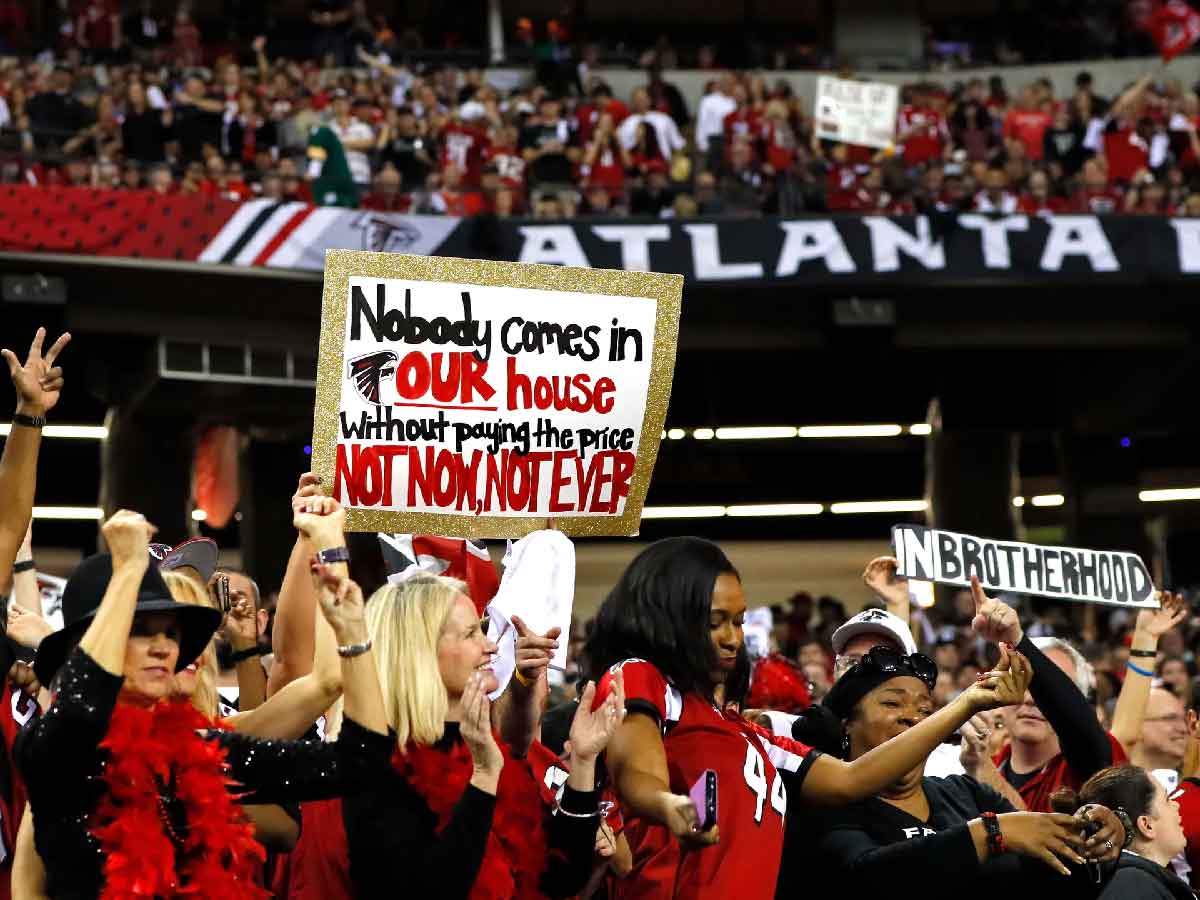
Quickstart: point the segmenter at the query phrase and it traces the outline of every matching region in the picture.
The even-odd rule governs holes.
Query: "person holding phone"
[[[634,873],[615,885],[615,896],[645,898],[737,897],[752,900],[774,897],[790,793],[808,802],[838,805],[871,796],[922,762],[936,745],[978,711],[1011,703],[1023,696],[1031,673],[1021,654],[1006,655],[1003,670],[992,672],[941,710],[894,739],[848,763],[787,738],[775,736],[725,709],[727,682],[738,669],[746,604],[737,571],[717,545],[697,537],[662,539],[643,550],[626,569],[599,611],[585,651],[592,674],[601,675],[598,703],[620,679],[624,683],[626,717],[609,743],[605,759],[619,802],[627,817],[627,835],[634,854]],[[706,831],[688,792],[708,768],[718,775],[717,823]]]

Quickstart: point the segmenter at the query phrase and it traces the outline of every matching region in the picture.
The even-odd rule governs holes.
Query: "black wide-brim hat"
[[[48,686],[70,652],[81,638],[94,618],[112,575],[112,562],[110,554],[97,554],[82,561],[65,586],[62,599],[64,628],[43,638],[32,666],[41,684]],[[175,616],[180,630],[180,650],[176,671],[181,671],[201,655],[221,623],[222,615],[218,610],[200,605],[180,603],[174,600],[156,565],[149,565],[138,590],[135,613],[168,613]]]

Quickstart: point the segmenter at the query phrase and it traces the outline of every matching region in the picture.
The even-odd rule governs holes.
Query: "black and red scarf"
[[[197,734],[217,726],[186,701],[171,701],[144,708],[118,703],[101,747],[108,755],[101,778],[107,788],[90,820],[89,829],[99,842],[104,861],[101,900],[146,900],[164,898],[194,898],[208,900],[270,897],[253,879],[266,854],[231,790],[224,747]],[[170,798],[163,798],[168,785]]]

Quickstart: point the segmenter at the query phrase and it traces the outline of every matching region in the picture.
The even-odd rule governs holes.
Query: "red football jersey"
[[[473,187],[479,184],[483,164],[484,152],[489,143],[488,137],[482,130],[470,125],[452,122],[443,129],[441,136],[443,141],[441,162],[443,167],[447,164],[453,164],[463,171],[463,183]]]
[[[903,142],[903,160],[906,166],[913,166],[940,159],[945,145],[949,138],[949,131],[944,116],[935,109],[906,105],[899,111],[897,128],[898,132],[910,132]]]
[[[9,794],[7,798],[0,794],[0,900],[8,900],[11,896],[10,878],[17,833],[27,802],[27,796],[23,782],[12,760],[11,750],[17,733],[31,719],[40,713],[35,700],[23,691],[14,691],[10,682],[5,678],[0,694],[0,734],[4,747],[2,765],[6,766],[8,773]]]
[[[1182,827],[1187,841],[1184,853],[1191,870],[1189,876],[1192,886],[1200,885],[1200,787],[1195,779],[1188,778],[1181,781],[1176,791],[1169,798],[1177,803],[1180,811]]]
[[[794,773],[798,785],[819,753],[792,740],[771,735],[731,713],[723,712],[698,693],[682,694],[651,663],[633,658],[615,666],[601,681],[596,696],[597,704],[607,696],[615,670],[623,671],[627,711],[650,715],[662,726],[672,792],[685,795],[706,769],[716,770],[718,782],[718,822],[721,839],[717,845],[681,854],[678,841],[661,825],[632,817],[626,809],[625,833],[633,853],[634,868],[628,877],[615,882],[615,896],[624,900],[727,897],[749,900],[774,898],[783,845],[787,795],[779,770]]]

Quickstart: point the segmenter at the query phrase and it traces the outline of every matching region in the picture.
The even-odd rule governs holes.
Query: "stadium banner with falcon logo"
[[[558,530],[571,535],[632,535],[638,530],[644,499],[656,458],[672,382],[683,280],[681,276],[341,250],[327,253],[313,440],[313,468],[347,509],[347,526],[354,530],[467,538],[524,536],[555,518]]]
[[[1092,198],[1090,212],[1025,214],[941,213],[893,216],[847,213],[786,218],[663,220],[637,219],[556,221],[411,215],[263,200],[237,202],[195,194],[157,195],[150,192],[0,185],[0,251],[136,258],[321,271],[327,250],[357,250],[682,274],[689,284],[736,286],[740,284],[824,286],[851,289],[891,288],[897,285],[959,287],[997,284],[1150,285],[1193,282],[1200,276],[1200,218],[1112,214],[1117,204],[1110,198]]]

